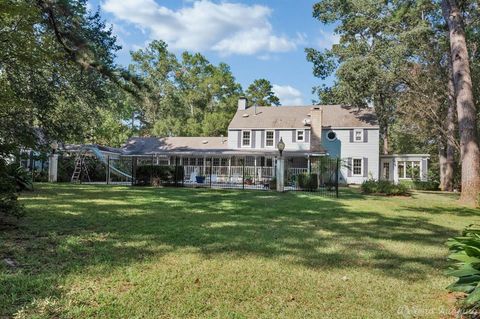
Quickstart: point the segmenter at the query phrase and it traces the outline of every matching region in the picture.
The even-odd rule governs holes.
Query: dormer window
[[[363,142],[363,130],[361,129],[355,129],[354,132],[354,142]]]
[[[297,130],[297,142],[304,142],[305,138],[305,131],[303,130]]]
[[[242,131],[242,144],[241,142],[242,147],[250,147],[251,145],[251,131]]]

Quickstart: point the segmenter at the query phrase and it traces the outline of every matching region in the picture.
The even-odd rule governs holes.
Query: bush
[[[467,294],[460,307],[464,310],[475,308],[480,308],[480,225],[471,225],[463,231],[462,236],[449,239],[447,242],[450,252],[448,259],[453,262],[452,266],[446,273],[459,279],[446,288],[450,291],[461,292]]]
[[[11,177],[15,184],[16,191],[33,190],[33,185],[31,173],[22,167],[18,166],[16,162],[11,164],[7,165],[7,174]]]
[[[299,175],[298,176],[298,186],[302,189],[306,190],[310,190],[312,191],[317,189],[318,187],[318,175],[316,174],[301,174]]]
[[[276,190],[277,188],[277,184],[276,177],[273,177],[269,182],[269,186],[270,190]]]
[[[435,191],[439,189],[439,183],[435,181],[430,181],[410,180],[402,180],[404,181],[400,181],[400,184],[405,186],[410,189],[421,190]]]
[[[382,194],[391,196],[394,195],[409,195],[408,187],[403,184],[394,184],[391,182],[382,180],[378,181],[373,179],[368,180],[363,182],[361,186],[362,192],[366,194]]]
[[[24,212],[23,207],[17,200],[17,189],[20,188],[17,184],[17,177],[10,175],[10,171],[16,171],[10,166],[12,165],[7,165],[3,159],[0,159],[0,221],[10,216],[19,218],[18,217],[22,216]]]
[[[183,166],[149,166],[141,166],[137,167],[135,177],[137,185],[146,185],[155,186],[173,184],[182,182],[184,178],[184,171]]]

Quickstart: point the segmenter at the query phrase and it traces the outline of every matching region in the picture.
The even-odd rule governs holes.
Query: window
[[[362,142],[363,140],[363,130],[361,129],[355,129],[354,132],[354,141],[357,142]]]
[[[268,147],[274,147],[274,131],[266,131],[265,140],[265,146]]]
[[[418,161],[402,161],[398,162],[398,177],[401,179],[419,179],[420,177],[420,162]]]
[[[330,141],[334,141],[336,138],[336,133],[332,131],[329,131],[327,134],[327,139]]]
[[[251,146],[251,131],[242,131],[242,146],[245,147]]]
[[[304,130],[297,130],[297,142],[304,142],[304,136],[305,138],[304,134],[305,134]]]
[[[353,158],[353,165],[352,173],[353,171],[353,176],[363,176],[363,159],[361,158]]]
[[[390,164],[389,162],[384,162],[383,165],[383,176],[385,180],[389,180]]]

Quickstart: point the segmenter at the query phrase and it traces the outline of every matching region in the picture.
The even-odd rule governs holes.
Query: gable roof
[[[369,109],[340,105],[312,105],[310,106],[291,106],[269,107],[257,107],[256,115],[254,106],[244,110],[238,110],[229,125],[229,129],[250,129],[283,128],[288,129],[305,127],[304,119],[308,119],[313,107],[320,107],[322,111],[322,127],[334,127],[338,128],[345,127],[365,127],[378,128],[378,121],[373,109]]]

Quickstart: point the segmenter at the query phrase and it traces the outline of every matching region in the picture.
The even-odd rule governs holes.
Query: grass
[[[415,193],[411,198],[363,196],[355,190],[342,190],[340,199],[331,199],[308,193],[279,193],[256,191],[221,191],[217,190],[70,185],[65,184],[51,185],[37,185],[36,192],[23,194],[21,198],[27,209],[27,215],[18,222],[18,227],[3,227],[0,231],[0,316],[47,318],[254,318],[439,318],[452,308],[452,300],[444,288],[453,280],[444,276],[447,251],[444,243],[448,237],[458,234],[463,227],[479,219],[480,211],[458,206],[454,195],[430,193]],[[1,261],[6,257],[19,265],[12,267]]]

